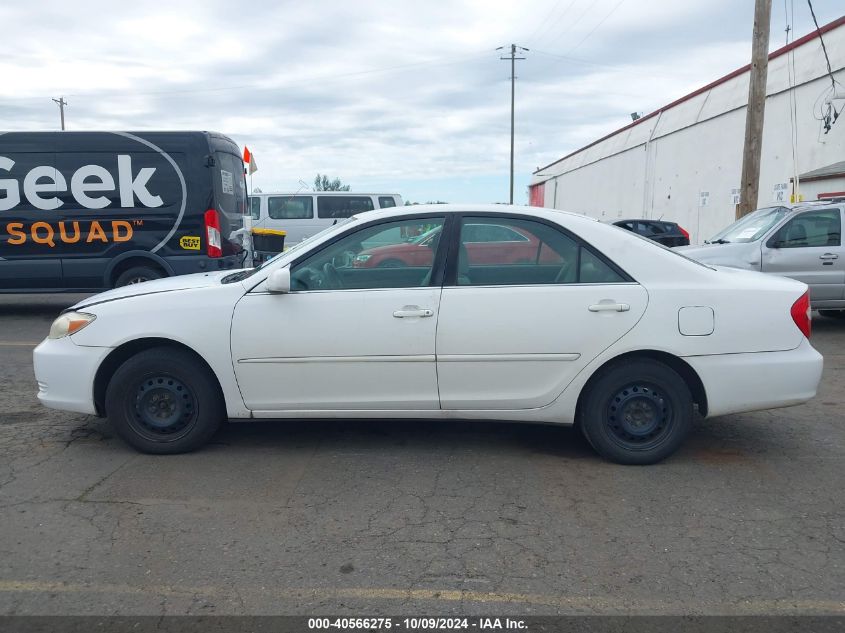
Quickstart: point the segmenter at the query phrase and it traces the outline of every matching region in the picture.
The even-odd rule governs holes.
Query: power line
[[[548,13],[535,30],[527,39],[527,43],[533,45],[537,37],[540,36],[540,39],[548,34],[549,29],[553,29],[560,21],[572,8],[575,4],[577,0],[572,0],[569,4],[554,20],[550,20],[555,10],[562,4],[563,0],[558,0],[551,11]]]
[[[595,5],[597,0],[592,0],[586,7],[582,13],[574,20],[569,23],[561,32],[557,33],[558,38],[573,30],[590,11]],[[547,37],[550,33],[554,32],[554,28],[562,18],[565,13],[560,16],[554,22],[550,23],[548,28],[544,32],[537,40],[535,43],[538,43]]]
[[[567,51],[567,53],[571,53],[577,49],[605,23],[621,6],[626,0],[619,0],[619,2],[595,25],[593,29],[589,32],[574,46]]]
[[[812,0],[808,0],[808,3],[813,20],[816,27],[826,62],[827,68],[834,90],[836,87],[836,82],[832,70],[831,64],[821,30],[812,5]]]

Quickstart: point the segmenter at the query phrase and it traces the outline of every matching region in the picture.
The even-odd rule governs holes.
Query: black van
[[[0,292],[96,291],[166,276],[241,267],[243,256],[239,242],[228,239],[232,231],[240,227],[247,206],[243,163],[238,145],[224,135],[207,132],[0,132]]]

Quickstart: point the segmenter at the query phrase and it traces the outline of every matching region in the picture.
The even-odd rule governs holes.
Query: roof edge
[[[675,107],[680,104],[704,93],[728,81],[749,71],[751,67],[750,63],[698,89],[624,126],[532,172],[535,175],[604,141],[658,115],[660,113]],[[768,57],[769,61],[777,58],[817,38],[821,35],[839,27],[845,25],[845,14],[843,16],[805,35],[782,47],[771,52]]]

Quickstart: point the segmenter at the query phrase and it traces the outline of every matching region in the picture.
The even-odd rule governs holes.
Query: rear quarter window
[[[347,218],[358,213],[368,211],[374,210],[374,206],[372,198],[368,196],[318,196],[317,201],[317,210],[319,218],[327,218],[334,219]]]

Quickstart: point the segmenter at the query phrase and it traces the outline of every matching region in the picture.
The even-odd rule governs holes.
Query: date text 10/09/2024
[[[421,617],[391,618],[387,617],[359,618],[350,618],[308,618],[308,630],[388,630],[392,629],[403,630],[495,630],[526,630],[527,626],[524,620],[508,618],[488,617],[463,618]]]

